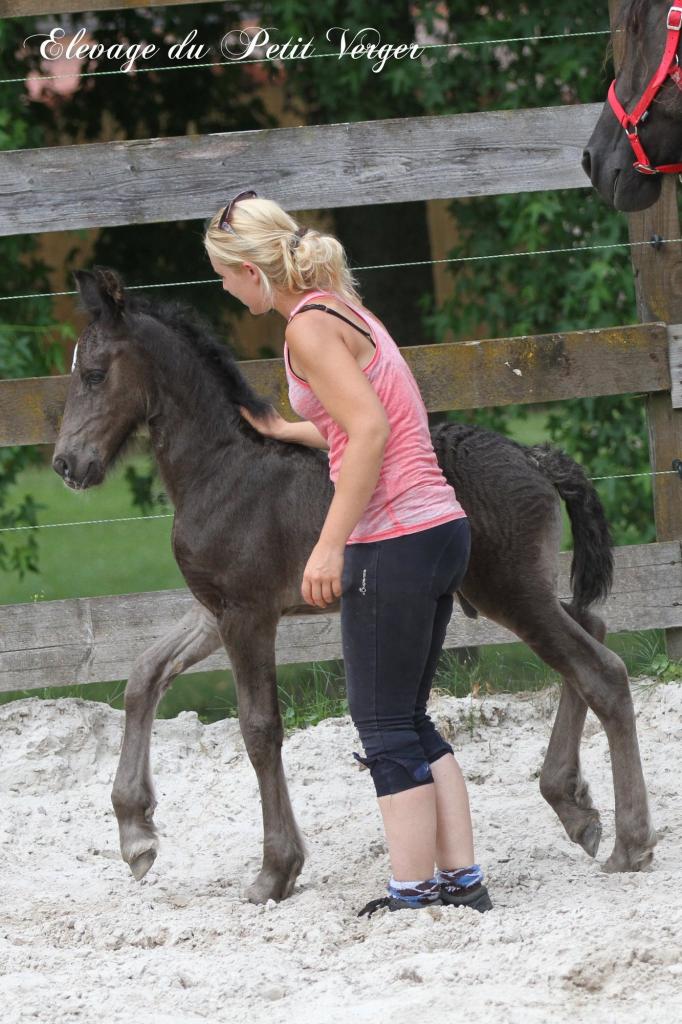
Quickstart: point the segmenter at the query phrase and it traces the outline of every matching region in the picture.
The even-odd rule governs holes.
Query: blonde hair
[[[276,201],[260,197],[252,197],[237,201],[230,213],[229,224],[233,231],[227,231],[218,227],[224,207],[211,218],[204,236],[204,246],[209,256],[216,262],[235,267],[246,261],[253,263],[259,274],[264,297],[272,308],[273,287],[293,293],[301,293],[314,289],[334,292],[354,302],[361,302],[357,281],[349,268],[344,248],[337,238],[312,228],[303,229]],[[305,231],[302,237],[295,232]]]

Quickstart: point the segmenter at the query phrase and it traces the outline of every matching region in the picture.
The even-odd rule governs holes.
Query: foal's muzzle
[[[77,457],[66,453],[59,453],[54,455],[51,466],[71,489],[83,489],[101,483],[104,477],[104,473],[102,465],[99,459],[83,460],[80,466]]]

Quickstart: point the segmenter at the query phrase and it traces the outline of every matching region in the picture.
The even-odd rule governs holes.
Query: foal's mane
[[[212,325],[190,305],[176,300],[159,300],[147,296],[126,294],[126,313],[130,315],[141,314],[151,317],[166,327],[185,342],[184,350],[189,350],[203,368],[207,369],[218,382],[235,405],[241,404],[256,414],[261,414],[270,408],[270,403],[258,396],[242,373],[234,356],[227,344],[217,341]],[[171,371],[176,368],[180,373],[183,368],[181,354],[176,347],[169,345],[164,352],[164,363]]]

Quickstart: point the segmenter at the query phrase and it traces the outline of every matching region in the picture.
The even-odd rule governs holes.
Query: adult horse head
[[[617,210],[631,212],[646,209],[658,200],[661,190],[662,174],[682,172],[682,69],[679,63],[680,39],[682,35],[682,7],[667,0],[630,0],[621,11],[618,26],[625,34],[625,48],[621,69],[610,89],[607,101],[583,155],[583,168],[604,200]]]

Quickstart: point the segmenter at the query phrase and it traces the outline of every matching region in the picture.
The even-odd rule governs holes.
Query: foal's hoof
[[[123,860],[128,864],[136,881],[140,881],[152,867],[157,855],[159,843],[153,825],[142,826],[138,825],[121,826],[121,851]]]
[[[262,904],[272,899],[278,902],[289,895],[293,886],[293,879],[291,886],[287,886],[282,879],[262,870],[254,881],[247,888],[244,894],[249,901],[258,904]]]
[[[152,866],[155,860],[157,855],[155,850],[149,850],[134,859],[135,860],[129,862],[130,869],[136,881],[140,881],[145,876]]]
[[[644,844],[633,845],[629,847],[617,840],[610,856],[601,866],[603,871],[608,873],[625,872],[634,872],[646,869],[652,862],[654,848],[657,842],[657,835],[653,829]]]
[[[296,881],[302,869],[304,859],[302,855],[297,855],[292,860],[289,867],[277,870],[263,867],[253,882],[245,891],[246,898],[251,902],[260,904],[272,899],[278,902],[288,897],[293,890]]]
[[[590,857],[595,857],[599,847],[602,835],[602,826],[600,820],[594,820],[588,824],[578,839],[578,843]]]

